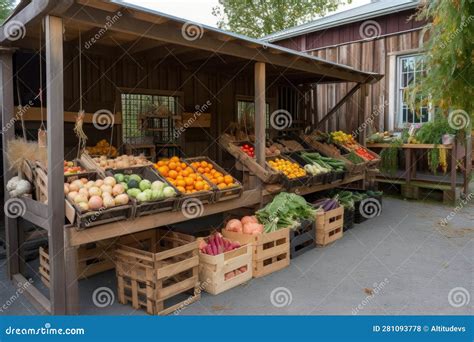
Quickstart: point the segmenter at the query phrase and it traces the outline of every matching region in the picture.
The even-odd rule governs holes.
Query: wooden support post
[[[468,128],[466,140],[465,145],[466,154],[465,157],[465,166],[463,184],[463,191],[465,196],[468,196],[469,192],[469,187],[470,177],[472,170],[472,132],[472,122],[470,122],[470,124]]]
[[[2,117],[2,144],[4,151],[7,147],[7,142],[15,137],[14,123],[16,119],[14,108],[14,92],[12,56],[13,56],[11,51],[0,50],[0,80],[1,84],[0,91],[0,102]],[[17,218],[9,218],[6,214],[5,217],[5,224],[8,274],[11,279],[14,274],[19,273],[19,252],[18,229]],[[6,190],[6,185],[9,179],[17,174],[13,170],[9,170],[9,165],[5,153],[3,153],[4,190],[4,201],[6,202],[10,199]]]
[[[63,181],[64,173],[63,169],[64,155],[64,133],[63,60],[63,23],[61,18],[47,15],[45,19],[46,33],[46,71],[47,101],[48,161],[48,214],[49,228],[50,284],[51,314],[56,315],[66,314],[66,297],[65,292],[66,286],[64,240],[64,198]]]
[[[365,146],[366,137],[365,112],[366,101],[367,91],[367,85],[363,84],[360,89],[360,94],[359,111],[358,115],[359,135],[358,137],[359,143]]]
[[[456,170],[457,166],[457,139],[455,139],[451,152],[451,166],[450,164],[451,171],[450,180],[451,190],[454,194],[456,192],[457,180],[457,174]]]
[[[266,127],[266,100],[265,89],[266,85],[265,78],[265,63],[257,62],[255,65],[255,152],[257,163],[263,167],[265,167]],[[261,183],[259,180],[259,187],[261,187]]]

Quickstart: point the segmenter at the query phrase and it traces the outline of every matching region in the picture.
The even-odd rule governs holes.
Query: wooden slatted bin
[[[253,271],[253,277],[258,278],[280,270],[290,265],[290,246],[289,229],[285,228],[269,233],[254,235],[232,232],[223,229],[222,232],[223,236],[231,240],[236,241],[242,244],[248,244],[252,245],[253,253],[252,259]]]
[[[327,245],[343,237],[344,208],[342,206],[341,207],[325,212],[319,208],[316,212],[316,244],[319,248]]]
[[[154,243],[156,234],[153,229],[152,230],[126,235],[119,238],[115,238],[103,240],[96,242],[83,245],[77,248],[78,270],[78,279],[84,279],[99,273],[114,269],[115,267],[115,246],[117,242],[129,246],[138,247],[144,244],[150,245]],[[49,254],[47,248],[39,247],[39,254],[40,260],[39,271],[42,281],[48,288],[50,279]]]
[[[290,257],[293,258],[298,256],[302,254],[311,249],[315,248],[315,240],[316,236],[315,227],[315,223],[309,220],[305,220],[301,222],[300,227],[290,230]]]
[[[245,245],[231,251],[225,252],[218,255],[210,255],[200,252],[199,276],[202,288],[207,292],[216,295],[249,281],[252,277],[252,245]]]
[[[166,315],[180,309],[200,299],[199,276],[199,256],[198,243],[194,237],[185,234],[157,229],[155,243],[139,248],[118,244],[116,251],[116,273],[118,284],[118,301],[124,305],[130,302],[133,308],[146,310],[147,314],[158,315]],[[193,291],[191,295],[185,293],[189,290]]]

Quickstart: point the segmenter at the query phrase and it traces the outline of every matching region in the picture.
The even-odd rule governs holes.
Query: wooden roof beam
[[[291,62],[287,55],[279,54],[273,54],[267,50],[272,48],[262,49],[256,54],[256,50],[238,43],[238,41],[231,41],[224,44],[210,34],[205,33],[199,38],[194,40],[186,39],[183,36],[181,31],[170,25],[154,25],[150,26],[150,23],[138,20],[132,16],[124,14],[109,30],[133,34],[142,37],[158,40],[189,47],[194,49],[211,51],[255,61],[260,61],[269,64],[273,64],[285,67]],[[294,63],[291,68],[314,74],[325,75],[329,77],[338,78],[344,81],[362,83],[367,82],[369,76],[362,73],[352,73],[342,67],[304,58],[302,58]],[[86,14],[76,8],[77,5],[72,5],[64,14],[70,22],[94,23],[100,26],[107,12],[93,8],[88,9]]]

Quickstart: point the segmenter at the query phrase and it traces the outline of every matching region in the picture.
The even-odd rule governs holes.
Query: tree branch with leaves
[[[337,9],[339,5],[346,3],[351,3],[352,0],[343,1],[341,0],[219,0],[219,5],[213,8],[212,14],[218,18],[218,27],[227,30],[252,37],[257,38],[279,31],[308,22]]]

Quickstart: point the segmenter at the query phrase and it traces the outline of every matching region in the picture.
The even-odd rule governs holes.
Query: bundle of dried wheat
[[[7,142],[7,146],[6,153],[7,157],[10,167],[10,169],[14,169],[20,172],[22,164],[24,160],[28,160],[33,162],[40,161],[43,165],[47,165],[47,153],[45,149],[39,147],[38,142],[29,141],[25,141],[21,138],[16,138]]]

